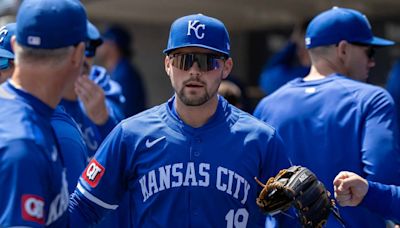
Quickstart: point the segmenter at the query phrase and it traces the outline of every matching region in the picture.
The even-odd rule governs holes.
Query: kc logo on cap
[[[199,20],[193,20],[195,21],[189,20],[188,23],[188,30],[187,35],[189,36],[191,35],[191,31],[193,30],[195,35],[198,39],[203,39],[205,34],[204,31],[206,26],[205,24],[201,24]],[[199,29],[202,29],[201,34],[199,34]]]

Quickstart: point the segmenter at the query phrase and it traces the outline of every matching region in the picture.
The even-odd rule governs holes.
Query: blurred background
[[[400,42],[400,0],[317,0],[304,0],[300,1],[290,0],[168,0],[84,0],[83,3],[86,7],[90,21],[102,31],[111,24],[117,24],[128,30],[133,37],[134,42],[131,48],[134,53],[130,60],[135,64],[143,79],[146,90],[148,107],[162,103],[171,96],[172,92],[169,81],[164,71],[164,56],[162,51],[166,46],[168,35],[169,27],[173,20],[181,16],[194,13],[202,13],[222,20],[230,31],[232,56],[234,61],[234,68],[232,74],[241,81],[247,93],[251,107],[265,94],[258,88],[260,74],[264,65],[269,58],[286,44],[295,25],[313,17],[320,12],[335,6],[354,8],[367,15],[376,35],[382,36]],[[389,71],[394,60],[400,56],[400,49],[396,46],[377,50],[376,60],[378,64],[371,73],[369,83],[384,86]],[[19,4],[19,0],[0,0],[0,26],[14,20],[16,10]]]

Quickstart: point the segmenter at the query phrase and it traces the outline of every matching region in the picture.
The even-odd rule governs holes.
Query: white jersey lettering
[[[162,191],[166,189],[169,189],[171,184],[170,175],[171,165],[167,165],[163,167],[161,167],[158,169],[160,174],[160,184],[159,191]]]
[[[189,162],[187,166],[185,178],[185,181],[183,182],[183,186],[197,186],[198,184],[196,180],[196,178],[194,164],[193,162]],[[189,180],[191,180],[191,182],[189,185]]]
[[[204,180],[199,179],[199,186],[204,187],[208,187],[209,185],[210,176],[208,172],[210,169],[210,164],[204,163],[200,163],[199,166],[199,175],[205,178],[204,179]]]
[[[210,185],[210,177],[215,177],[215,186],[217,189],[230,195],[244,204],[246,203],[248,194],[250,189],[250,184],[239,174],[233,171],[223,167],[217,167],[216,171],[216,175],[210,175],[211,166],[207,163],[201,163],[197,165],[193,162],[185,163],[177,163],[163,166],[150,171],[139,179],[139,181],[143,197],[143,202],[155,194],[168,189],[185,186],[186,187],[190,186],[209,187]]]
[[[183,167],[183,163],[178,163],[173,165],[172,166],[172,175],[173,177],[177,177],[179,179],[176,181],[172,181],[172,187],[180,187],[182,184],[183,179],[183,175],[180,170],[179,172],[178,169],[181,170]]]

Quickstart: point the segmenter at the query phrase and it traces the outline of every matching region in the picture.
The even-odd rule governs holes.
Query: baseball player
[[[117,208],[123,194],[129,192],[132,211],[130,216],[134,227],[263,227],[265,218],[257,207],[255,199],[261,189],[253,178],[258,175],[263,181],[274,175],[281,169],[290,165],[283,149],[282,141],[274,129],[231,105],[222,97],[217,95],[218,88],[222,80],[228,76],[234,63],[230,57],[230,43],[228,33],[223,23],[217,19],[200,14],[180,17],[172,24],[168,44],[165,50],[165,69],[176,94],[165,103],[145,111],[123,121],[111,132],[80,177],[77,188],[71,198],[70,210],[71,226],[78,227],[86,222],[91,224],[97,222],[104,214]]]
[[[334,182],[333,182],[335,190],[335,197],[341,206],[358,206],[364,207],[373,212],[387,219],[394,220],[398,223],[400,223],[400,186],[387,185],[367,180],[352,172],[342,171],[335,178]]]
[[[272,94],[263,99],[256,108],[254,115],[275,127],[286,143],[286,148],[293,163],[305,166],[312,170],[325,185],[329,191],[333,192],[332,180],[340,170],[351,170],[370,180],[391,184],[400,184],[400,157],[398,141],[399,135],[393,100],[384,89],[362,82],[367,79],[370,68],[376,66],[373,56],[375,47],[394,45],[392,41],[387,40],[373,36],[370,25],[365,15],[355,10],[335,7],[320,14],[313,19],[308,26],[305,40],[312,63],[310,74],[305,77],[292,80]],[[362,208],[340,208],[340,212],[348,227],[385,227],[385,222],[383,218]],[[327,223],[327,227],[343,227],[331,216]],[[293,227],[284,223],[283,227]]]
[[[83,76],[78,78],[75,84],[68,87],[64,94],[60,104],[65,110],[78,124],[83,134],[84,139],[88,149],[89,157],[92,157],[101,143],[116,124],[124,118],[121,105],[123,98],[121,89],[117,82],[111,80],[105,69],[99,66],[93,66],[93,59],[96,49],[102,42],[100,34],[93,24],[87,22],[88,30],[87,35],[88,41],[86,46]]]
[[[59,145],[60,151],[64,159],[64,163],[66,170],[66,176],[69,192],[72,193],[75,188],[78,179],[82,171],[86,166],[89,159],[88,158],[87,149],[81,132],[77,124],[61,107],[57,107],[54,111],[51,118],[51,124],[52,126]],[[0,56],[7,58],[8,65],[6,70],[0,72],[3,81],[5,80],[13,75],[14,69],[14,53],[11,47],[11,38],[15,32],[16,23],[10,23],[2,28],[0,33],[3,34],[2,41],[0,48],[5,48],[0,50]]]
[[[112,79],[119,83],[122,87],[122,91],[125,101],[122,106],[125,117],[129,117],[138,113],[146,109],[147,97],[145,84],[139,71],[135,65],[130,62],[133,55],[132,49],[133,39],[130,33],[123,28],[117,25],[113,25],[108,28],[103,35],[104,43],[99,49],[97,57],[110,74]]]
[[[15,52],[15,69],[10,80],[0,86],[0,147],[0,181],[2,188],[2,193],[0,197],[0,227],[7,227],[21,226],[28,227],[66,227],[68,223],[68,216],[67,212],[69,196],[67,186],[65,169],[63,161],[50,121],[54,109],[60,100],[64,85],[73,82],[82,69],[85,36],[86,32],[86,11],[79,1],[71,0],[24,0],[17,13],[16,38],[12,38],[12,45]]]
[[[7,80],[11,75],[14,69],[14,54],[11,47],[11,37],[14,35],[16,23],[10,23],[0,28],[0,83],[1,83]]]

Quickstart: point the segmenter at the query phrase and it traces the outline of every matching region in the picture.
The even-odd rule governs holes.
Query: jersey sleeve
[[[378,183],[369,181],[369,188],[367,194],[360,205],[361,206],[365,207],[371,211],[380,215],[387,219],[394,220],[398,223],[400,223],[400,186],[389,185],[385,185]]]
[[[399,139],[398,125],[396,117],[396,113],[394,105],[390,95],[382,90],[380,90],[372,95],[367,102],[368,106],[365,107],[366,115],[364,119],[365,122],[360,125],[363,127],[361,136],[362,142],[361,154],[364,167],[363,169],[368,180],[381,182],[387,184],[400,184],[400,162]]]
[[[265,157],[263,159],[263,165],[261,166],[265,169],[262,172],[264,175],[261,177],[266,180],[270,177],[272,177],[278,174],[280,170],[285,169],[291,166],[291,163],[287,155],[282,139],[276,130],[274,130],[274,132],[268,141],[267,149],[267,153],[265,153]]]
[[[127,168],[126,147],[123,140],[124,136],[121,124],[116,127],[105,140],[93,158],[80,176],[77,187],[71,197],[70,210],[70,223],[72,227],[86,227],[76,221],[85,221],[89,224],[97,224],[105,214],[113,210],[117,209],[119,203],[127,189],[127,175],[125,171]]]
[[[67,174],[68,187],[69,193],[72,193],[76,187],[78,179],[80,175],[87,165],[88,157],[86,144],[80,139],[78,137],[77,139],[65,137],[66,138],[58,138],[61,152],[63,156]]]
[[[18,226],[35,227],[44,227],[46,217],[45,205],[51,203],[46,201],[46,193],[49,184],[45,181],[50,177],[46,171],[46,161],[42,150],[35,144],[31,141],[27,140],[15,140],[8,143],[0,149],[0,183],[1,187],[0,202],[0,227]]]
[[[267,153],[264,154],[266,155],[263,159],[263,169],[262,173],[265,174],[261,176],[263,184],[271,177],[273,177],[278,174],[280,170],[288,168],[292,165],[287,155],[282,138],[275,129],[268,142]],[[288,220],[287,215],[295,217],[295,210],[289,210],[285,212],[285,215],[280,213],[273,216],[267,215],[265,222],[265,227],[296,227],[297,223],[297,220]]]

